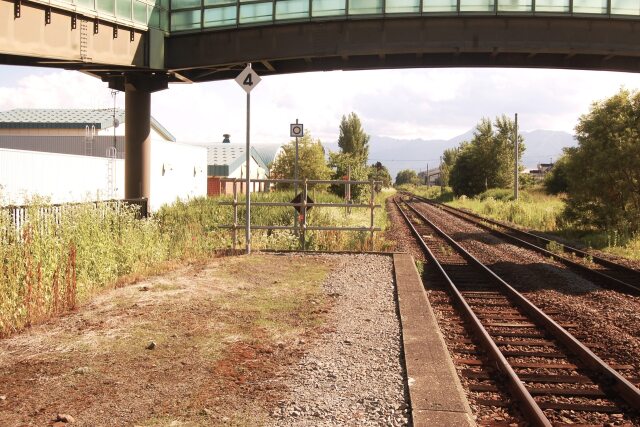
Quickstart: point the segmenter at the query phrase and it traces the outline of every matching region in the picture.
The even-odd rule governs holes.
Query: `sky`
[[[609,97],[622,88],[640,90],[640,74],[568,70],[452,68],[304,73],[264,77],[251,93],[251,143],[285,143],[289,138],[289,124],[298,119],[313,136],[325,142],[334,142],[338,139],[340,117],[353,111],[360,117],[365,131],[371,135],[403,139],[449,139],[474,127],[481,118],[517,113],[521,130],[545,129],[572,132],[580,116],[588,112],[592,102]],[[221,142],[223,133],[230,133],[232,142],[245,143],[246,109],[246,94],[234,80],[194,84],[171,84],[169,89],[152,94],[152,115],[182,142]],[[16,108],[109,108],[113,106],[113,98],[106,84],[95,78],[78,72],[43,68],[0,66],[0,111]],[[124,108],[124,92],[116,95],[116,105]]]

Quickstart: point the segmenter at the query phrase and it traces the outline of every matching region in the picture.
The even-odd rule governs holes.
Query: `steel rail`
[[[523,246],[550,257],[567,265],[578,269],[586,273],[596,276],[606,282],[611,286],[616,286],[627,290],[636,293],[640,292],[640,286],[628,283],[582,264],[537,245],[486,225],[481,221],[501,227],[513,232],[543,241],[547,243],[556,242],[548,239],[520,230],[490,219],[480,216],[476,214],[464,211],[439,203],[433,201],[420,196],[411,195],[416,199],[442,209],[459,218],[472,223],[484,229],[496,234],[517,244]],[[612,262],[599,257],[593,256],[583,251],[567,246],[561,244],[566,252],[572,252],[577,251],[585,257],[590,256],[596,261],[603,266],[619,270],[623,269],[629,272],[640,276],[640,272]],[[466,216],[471,216],[479,221],[474,221]]]
[[[320,226],[305,226],[304,228],[309,231],[347,231],[362,232],[381,231],[381,228],[377,227],[342,227]],[[261,225],[252,225],[251,228],[257,230],[293,230],[296,228],[293,226],[283,226]],[[229,229],[242,229],[246,226],[243,224],[234,225],[230,224],[217,225],[216,228]]]
[[[488,355],[494,362],[499,371],[506,376],[508,387],[520,403],[523,411],[529,418],[533,425],[549,427],[552,425],[532,396],[528,391],[503,354],[468,304],[463,296],[452,281],[440,263],[420,235],[420,234],[400,206],[397,200],[393,200],[406,222],[429,258],[437,267],[441,275],[444,279],[451,294],[461,307],[463,312],[470,321],[470,325],[474,330],[477,337],[482,343]]]
[[[599,374],[600,381],[605,385],[613,389],[635,410],[640,410],[640,390],[629,381],[622,376],[566,330],[490,269],[478,260],[447,234],[429,220],[412,206],[408,204],[406,205],[421,219],[431,226],[437,233],[454,247],[464,257],[483,270],[504,290],[511,296],[521,309],[527,313],[535,320],[547,328],[552,335],[576,355],[581,362]]]
[[[352,204],[346,203],[313,203],[309,202],[305,203],[279,202],[252,202],[252,206],[279,207],[298,207],[307,206],[307,212],[313,207],[337,207],[360,208],[381,208],[381,204],[366,204],[356,203]],[[222,206],[228,206],[241,205],[241,203],[230,201],[221,201],[217,203]]]

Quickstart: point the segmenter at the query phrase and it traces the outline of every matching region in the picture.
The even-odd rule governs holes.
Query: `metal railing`
[[[371,249],[373,249],[374,239],[374,232],[382,230],[374,226],[375,216],[375,209],[382,207],[375,203],[376,185],[380,185],[381,181],[335,180],[310,180],[304,179],[300,180],[288,179],[250,179],[251,183],[280,184],[302,184],[301,201],[297,203],[293,202],[260,202],[252,201],[250,206],[275,207],[288,207],[299,208],[298,222],[294,221],[294,225],[256,225],[250,224],[250,229],[261,230],[290,230],[299,234],[300,249],[305,250],[306,231],[338,231],[369,232]],[[328,208],[343,207],[349,210],[353,208],[365,208],[370,210],[370,223],[368,227],[359,227],[315,226],[307,224],[307,211],[313,207],[322,208]],[[326,203],[308,202],[309,191],[309,185],[346,185],[344,186],[357,185],[370,185],[370,203]],[[219,181],[233,183],[233,201],[221,201],[220,205],[233,207],[233,224],[224,224],[217,227],[232,230],[232,242],[234,251],[238,244],[237,231],[245,228],[246,224],[238,224],[238,205],[244,205],[244,201],[238,202],[238,183],[243,184],[247,180],[235,178],[223,178]]]

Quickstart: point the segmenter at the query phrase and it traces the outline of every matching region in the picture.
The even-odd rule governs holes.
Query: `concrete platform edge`
[[[474,426],[470,408],[453,363],[447,349],[417,270],[412,256],[404,253],[393,254],[395,280],[398,297],[401,327],[401,336],[404,354],[413,426]]]

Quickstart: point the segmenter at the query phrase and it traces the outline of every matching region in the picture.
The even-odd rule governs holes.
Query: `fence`
[[[291,230],[299,234],[300,249],[305,251],[305,236],[307,231],[346,231],[369,232],[371,248],[373,250],[374,232],[382,230],[374,226],[374,211],[382,206],[374,204],[376,189],[381,183],[380,181],[334,180],[309,180],[279,179],[251,179],[250,181],[256,183],[264,183],[265,185],[282,183],[302,185],[302,192],[298,194],[300,202],[251,202],[251,206],[280,207],[292,207],[297,209],[300,214],[297,221],[291,226],[257,225],[250,224],[250,229],[261,230]],[[313,226],[307,224],[307,210],[314,207],[320,208],[327,207],[342,207],[346,209],[359,208],[365,208],[370,210],[370,227],[346,227],[324,226]],[[313,184],[326,185],[345,185],[345,194],[349,194],[351,185],[365,184],[370,186],[370,203],[352,203],[348,201],[344,203],[324,203],[308,202],[308,186]],[[237,248],[237,230],[246,228],[246,224],[238,224],[238,205],[244,205],[245,201],[238,202],[238,191],[237,184],[245,183],[245,179],[229,178],[222,178],[221,182],[231,182],[233,186],[233,201],[227,202],[220,202],[220,205],[233,206],[233,224],[226,224],[218,226],[221,228],[232,229],[233,250]]]
[[[34,206],[26,205],[16,206],[12,205],[0,207],[0,211],[8,212],[8,225],[0,229],[0,239],[6,241],[12,231],[15,233],[17,239],[20,240],[20,232],[23,226],[29,219],[29,214],[35,210],[40,219],[47,218],[49,222],[41,221],[42,224],[50,223],[51,224],[59,225],[65,214],[80,206],[93,206],[96,210],[103,209],[110,209],[118,212],[124,206],[135,206],[138,218],[146,218],[148,215],[148,199],[142,198],[140,199],[126,199],[98,201],[74,203],[52,204],[44,204],[40,206]]]

